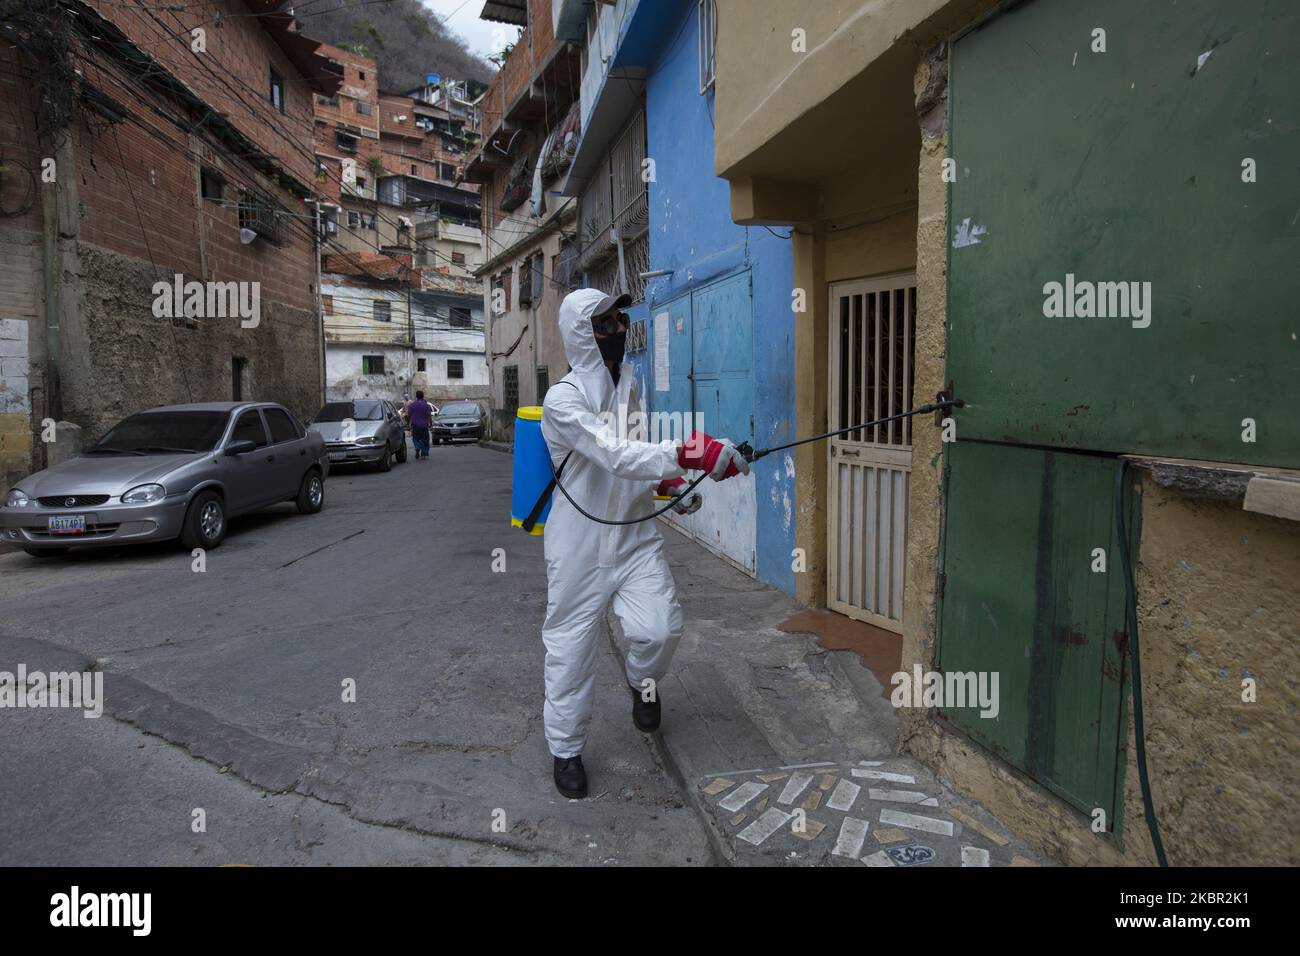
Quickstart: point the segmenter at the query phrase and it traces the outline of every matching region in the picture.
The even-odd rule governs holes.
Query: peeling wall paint
[[[987,227],[979,224],[972,224],[971,218],[967,217],[957,225],[952,244],[954,248],[960,248],[980,243],[981,237],[987,234]]]

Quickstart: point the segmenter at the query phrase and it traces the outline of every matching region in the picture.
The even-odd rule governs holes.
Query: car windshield
[[[450,403],[441,407],[440,414],[444,416],[464,416],[477,415],[479,412],[479,406],[475,403]]]
[[[112,429],[95,445],[87,449],[87,453],[102,454],[196,453],[209,451],[214,448],[224,432],[229,413],[218,411],[159,411],[142,413],[128,417]]]
[[[314,418],[315,423],[340,422],[346,419],[351,419],[355,421],[377,421],[383,419],[382,404],[376,400],[363,400],[351,402],[335,402],[327,403]]]

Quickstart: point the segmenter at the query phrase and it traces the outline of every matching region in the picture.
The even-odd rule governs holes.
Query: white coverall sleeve
[[[552,450],[572,450],[617,477],[628,479],[657,481],[684,475],[685,471],[678,463],[677,448],[672,442],[652,443],[632,440],[618,434],[609,421],[588,410],[578,389],[553,387],[545,397],[542,424],[543,437]]]

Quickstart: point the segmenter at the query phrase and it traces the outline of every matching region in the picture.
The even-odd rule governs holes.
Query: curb
[[[695,813],[707,835],[712,849],[715,865],[736,866],[734,852],[717,828],[713,819],[701,801],[696,788],[690,784],[688,776],[689,768],[685,767],[674,749],[667,744],[660,730],[646,736],[659,759],[685,797],[691,808]],[[624,656],[624,651],[615,638],[611,617],[612,611],[607,608],[603,620],[605,634],[609,645],[621,662]]]

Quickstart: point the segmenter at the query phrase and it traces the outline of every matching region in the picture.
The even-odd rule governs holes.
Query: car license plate
[[[86,522],[85,515],[61,515],[48,517],[48,533],[53,534],[75,534],[86,533]]]
[[[329,460],[334,461],[341,461],[346,460],[347,454],[346,452],[338,451],[331,451],[329,454]]]

